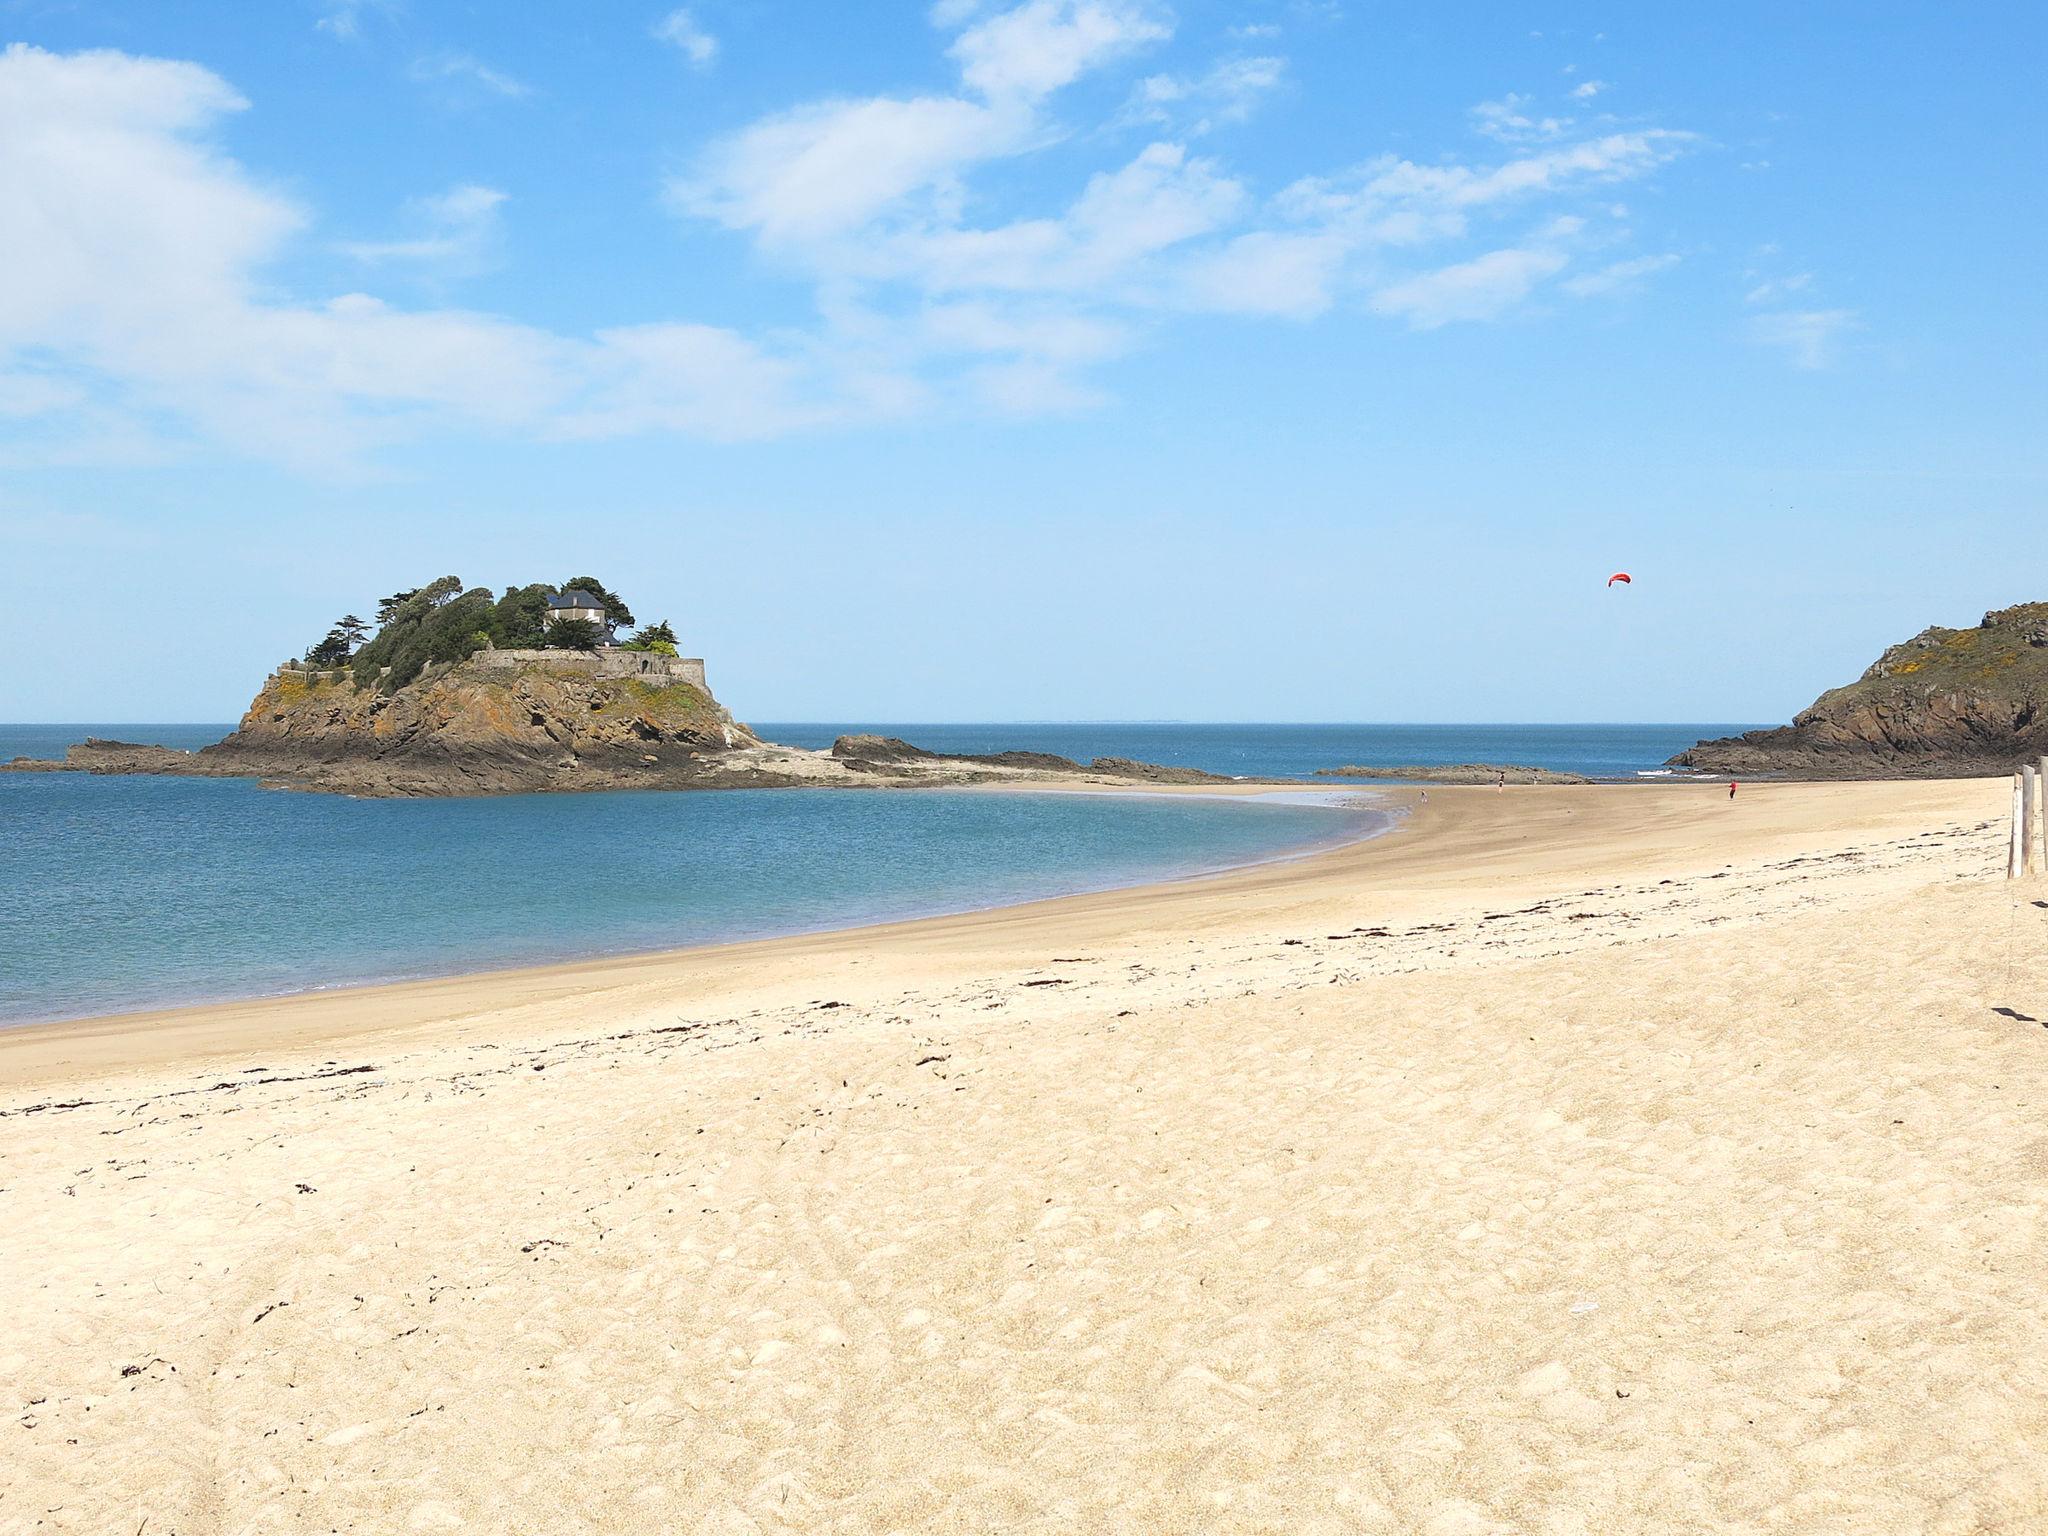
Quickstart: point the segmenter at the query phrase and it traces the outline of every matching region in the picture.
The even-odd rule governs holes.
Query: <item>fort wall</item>
[[[683,682],[708,691],[704,661],[700,658],[672,657],[654,652],[609,648],[591,652],[554,649],[537,650],[485,649],[472,654],[464,664],[488,671],[513,671],[528,665],[540,665],[560,672],[579,672],[603,679],[641,678],[658,683]],[[352,675],[348,668],[322,669],[286,664],[277,670],[316,681],[339,681]]]

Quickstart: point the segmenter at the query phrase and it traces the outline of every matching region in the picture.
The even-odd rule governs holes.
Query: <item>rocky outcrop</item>
[[[94,739],[71,749],[62,765],[16,759],[9,769],[257,777],[277,786],[376,796],[409,796],[679,786],[722,775],[728,754],[761,745],[758,737],[724,710],[705,688],[684,680],[594,676],[586,669],[537,661],[508,668],[473,660],[431,667],[411,684],[393,691],[359,685],[348,673],[281,670],[267,679],[233,734],[195,754]]]
[[[1086,765],[1052,754],[1018,751],[974,755],[938,754],[892,738],[848,735],[827,752],[776,746],[735,720],[700,683],[684,676],[607,675],[575,657],[520,659],[484,651],[465,661],[436,665],[395,691],[361,685],[348,673],[282,669],[267,681],[232,735],[195,753],[95,738],[70,749],[64,762],[17,759],[0,770],[259,778],[276,787],[386,797],[598,790],[787,787],[895,787],[1073,782],[1160,784],[1234,782],[1198,771],[1103,758]]]
[[[1197,769],[1145,763],[1126,758],[1100,757],[1085,763],[1054,754],[1016,750],[985,754],[950,754],[933,752],[897,738],[859,734],[839,737],[831,749],[832,758],[857,772],[902,776],[923,775],[947,764],[1052,775],[1091,776],[1118,781],[1163,784],[1218,784],[1241,781]]]
[[[234,733],[198,755],[311,787],[386,794],[434,794],[615,787],[695,777],[707,768],[705,758],[759,742],[702,687],[678,679],[595,676],[578,668],[534,660],[509,669],[474,660],[434,668],[394,693],[360,686],[345,675],[280,671],[268,680]]]
[[[1419,765],[1399,767],[1348,766],[1315,770],[1318,776],[1457,785],[1495,784],[1503,778],[1510,784],[1585,784],[1594,782],[1586,776],[1531,766],[1475,764]]]
[[[2048,603],[2033,603],[1990,612],[1972,629],[1931,628],[1885,651],[1856,682],[1827,692],[1786,726],[1701,743],[1670,760],[1674,766],[1738,775],[1822,778],[1967,776],[2005,773],[2048,752]]]

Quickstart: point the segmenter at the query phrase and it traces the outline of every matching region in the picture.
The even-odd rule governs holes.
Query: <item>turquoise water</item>
[[[1109,755],[1236,775],[1308,777],[1320,768],[1350,765],[1389,767],[1467,763],[1514,763],[1597,777],[1624,778],[1659,769],[1668,758],[1701,740],[1738,733],[1754,726],[1728,723],[1626,724],[1286,724],[1228,725],[1149,723],[1010,723],[976,724],[771,723],[756,725],[770,739],[798,746],[827,747],[837,735],[859,730],[897,736],[933,750],[972,753],[1018,748],[1051,752],[1079,760]]]
[[[369,800],[267,791],[246,780],[0,774],[0,1022],[50,1019],[799,932],[971,909],[1227,868],[1372,833],[1385,819],[1363,809],[1150,797],[803,791],[547,795],[445,800]]]
[[[1331,804],[1062,795],[752,791],[377,801],[264,791],[250,781],[0,774],[0,1023],[65,1017],[808,931],[964,910],[1213,871],[1370,834],[1386,824],[1359,795]],[[772,739],[821,746],[845,730],[877,730],[949,752],[1023,747],[1076,757],[1127,756],[1245,775],[1306,775],[1318,766],[1508,760],[1596,774],[1630,775],[1727,726],[1443,726],[911,725],[768,724]],[[55,756],[88,733],[193,749],[220,738],[226,725],[0,726],[0,756]]]

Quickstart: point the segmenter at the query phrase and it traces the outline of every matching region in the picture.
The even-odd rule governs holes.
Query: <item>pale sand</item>
[[[2002,881],[2002,783],[1745,787],[1435,790],[1407,829],[1370,845],[1209,881],[851,934],[0,1036],[0,1391],[7,1393],[0,1532],[968,1532],[2029,1532],[2048,1520],[2048,881]]]

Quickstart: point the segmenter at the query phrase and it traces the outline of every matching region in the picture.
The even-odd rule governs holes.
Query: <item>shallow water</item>
[[[754,791],[513,796],[462,800],[367,800],[265,791],[248,781],[0,774],[0,1022],[73,1016],[808,931],[964,910],[1203,873],[1371,834],[1386,824],[1364,795],[1228,800],[1128,796]],[[1511,760],[1590,774],[1633,775],[1721,726],[1234,726],[1051,724],[926,725],[849,723],[763,725],[770,739],[821,747],[846,731],[876,731],[955,753],[1026,747],[1078,758],[1123,756],[1249,776],[1307,775],[1320,766]],[[194,749],[226,734],[227,725],[0,726],[0,755],[57,756],[88,733]]]
[[[827,747],[837,735],[857,731],[897,736],[936,751],[974,753],[1016,748],[1051,752],[1082,761],[1109,755],[1237,775],[1307,777],[1318,769],[1348,765],[1386,767],[1480,763],[1529,765],[1595,777],[1630,777],[1658,768],[1670,757],[1703,739],[1733,734],[1753,727],[1726,723],[1631,724],[1297,724],[1229,725],[1158,723],[1005,723],[977,724],[769,723],[756,726],[771,739],[798,746]]]
[[[0,774],[0,1021],[47,1019],[799,932],[965,910],[1223,869],[1366,835],[1386,822],[1349,795],[1350,807],[1162,797],[846,791],[634,792],[441,800],[364,800],[263,790],[250,781]]]

